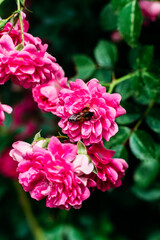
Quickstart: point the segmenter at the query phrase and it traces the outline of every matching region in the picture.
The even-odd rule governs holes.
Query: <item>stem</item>
[[[38,224],[37,221],[34,216],[32,212],[30,204],[27,197],[25,193],[18,182],[14,181],[14,186],[17,192],[19,199],[19,201],[23,210],[29,226],[31,230],[35,240],[46,240],[45,236],[44,235],[43,231]]]
[[[17,9],[19,13],[18,12],[19,16],[19,19],[21,31],[21,42],[24,47],[24,32],[22,19],[21,15],[21,11],[20,0],[17,0]]]
[[[115,81],[115,80],[111,82],[111,83],[109,87],[108,93],[112,93],[115,86],[120,83],[126,80],[127,80],[135,75],[135,73],[132,73],[128,74],[120,78]]]

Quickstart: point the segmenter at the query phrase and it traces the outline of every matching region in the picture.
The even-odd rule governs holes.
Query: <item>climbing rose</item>
[[[119,187],[121,184],[121,179],[124,175],[125,171],[128,167],[128,164],[124,161],[126,160],[116,158],[112,158],[115,153],[114,151],[105,149],[102,142],[101,142],[97,144],[93,144],[88,150],[88,155],[90,156],[92,161],[95,166],[97,173],[98,174],[92,173],[91,176],[93,179],[97,184],[97,188],[103,191],[109,190],[111,188]]]
[[[11,149],[9,148],[5,149],[0,155],[0,173],[5,177],[11,178],[13,179],[17,179],[18,177],[18,173],[16,171],[16,167],[17,169],[18,163],[15,161],[14,161],[12,157],[10,157],[9,153]]]
[[[142,13],[143,16],[148,19],[152,21],[155,21],[158,16],[160,13],[160,2],[156,1],[147,1],[141,0],[139,3]]]
[[[96,79],[92,79],[86,84],[80,79],[78,79],[74,82],[70,82],[70,88],[66,88],[61,90],[59,94],[59,102],[57,107],[57,111],[56,115],[61,118],[59,125],[61,127],[64,134],[67,134],[72,142],[76,142],[81,139],[82,139],[85,145],[89,145],[91,144],[100,142],[102,139],[102,137],[107,141],[118,132],[118,127],[115,122],[115,118],[120,116],[126,113],[126,112],[120,105],[121,96],[116,93],[114,94],[106,93],[106,88],[101,86]],[[76,120],[77,115],[82,114],[86,108],[89,113],[89,118],[87,119]]]
[[[4,112],[6,112],[10,114],[12,112],[12,108],[9,106],[5,104],[1,104],[1,101],[0,103],[0,125],[4,126],[3,125],[3,121],[5,120],[5,116]]]
[[[69,210],[72,205],[75,208],[80,208],[83,200],[87,199],[90,195],[90,192],[87,186],[88,183],[87,174],[89,175],[93,170],[93,164],[88,161],[83,155],[79,158],[83,158],[84,160],[77,158],[77,146],[69,143],[62,144],[56,137],[52,137],[49,142],[47,149],[42,148],[42,144],[36,143],[35,142],[32,146],[24,142],[17,142],[13,144],[13,148],[10,153],[14,160],[16,160],[19,162],[17,170],[19,173],[19,181],[22,185],[25,191],[29,191],[32,198],[40,200],[46,197],[46,206],[51,208],[56,207]]]
[[[47,48],[47,44],[43,45],[39,45],[40,48],[38,50],[34,44],[28,44],[20,51],[15,48],[12,38],[7,35],[5,35],[0,38],[0,84],[4,84],[10,78],[15,83],[26,88],[32,88],[36,86],[47,82],[54,78],[55,72],[59,70],[60,66],[56,63],[56,59],[50,55],[46,52]]]
[[[58,101],[58,97],[59,91],[63,88],[67,88],[67,79],[68,78],[64,77],[64,72],[62,68],[60,68],[55,74],[55,78],[50,81],[46,84],[41,85],[34,88],[32,90],[34,100],[38,103],[38,106],[42,111],[47,112],[51,112],[55,115]]]

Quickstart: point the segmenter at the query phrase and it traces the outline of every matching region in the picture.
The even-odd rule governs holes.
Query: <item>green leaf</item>
[[[99,65],[99,66],[103,67],[112,68],[117,60],[117,49],[115,45],[109,42],[104,40],[100,40],[94,51],[94,53],[96,60]]]
[[[77,152],[78,154],[82,154],[87,155],[87,151],[86,147],[82,141],[78,141],[77,146],[77,150],[78,148]]]
[[[149,68],[152,62],[154,54],[154,47],[153,45],[149,45],[141,46],[141,45],[136,48],[130,50],[129,55],[129,61],[131,66],[134,70],[137,69],[141,68],[142,70],[143,68],[147,69]]]
[[[117,0],[119,1],[115,0],[111,0],[112,8],[113,6],[114,10],[118,11],[127,4],[133,0]]]
[[[141,31],[142,20],[142,16],[140,8],[138,2],[135,0],[124,6],[124,7],[121,11],[119,16],[118,23],[118,28],[121,34],[125,40],[131,47],[135,47],[137,44],[138,39]]]
[[[112,81],[112,71],[105,69],[97,69],[92,76],[92,78],[97,78],[102,85],[106,83],[108,83]]]
[[[155,144],[153,140],[149,134],[141,130],[136,130],[138,131],[133,132],[131,136],[129,141],[131,150],[132,152],[135,156],[138,159],[146,162],[149,161],[155,160],[156,156],[155,155]]]
[[[33,142],[37,142],[41,137],[41,133],[40,135],[41,131],[41,130],[36,134],[35,135],[33,141]]]
[[[122,82],[117,85],[115,91],[121,94],[123,100],[125,100],[132,96],[135,90],[133,83],[134,82],[134,78],[131,78],[127,80]]]
[[[3,19],[1,20],[0,21],[0,30],[2,30],[5,26],[8,21],[9,20]],[[1,3],[0,2],[0,4],[1,4]]]
[[[119,127],[119,130],[116,135],[111,138],[109,142],[104,141],[104,145],[106,148],[110,148],[117,145],[122,144],[126,141],[129,136],[131,130],[129,128],[125,127]]]
[[[128,153],[124,145],[120,144],[115,146],[114,146],[110,149],[116,151],[114,155],[114,158],[121,158],[127,160],[128,160]]]
[[[100,14],[100,22],[102,29],[108,31],[115,30],[117,27],[117,16],[114,11],[113,8],[114,7],[110,4],[107,4],[102,10]]]
[[[73,58],[76,68],[77,73],[75,77],[75,78],[86,79],[90,77],[94,72],[96,70],[96,66],[92,59],[86,55],[75,55]]]
[[[160,109],[157,107],[156,107],[152,109],[151,110],[148,115],[147,114],[145,121],[146,119],[146,122],[151,129],[155,132],[160,134]]]
[[[160,91],[160,74],[158,75],[157,75],[154,73],[143,71],[142,74],[142,79],[148,90],[150,97],[150,98],[155,99],[158,95],[159,97]]]
[[[126,112],[127,112],[126,114],[122,116],[117,118],[116,121],[118,124],[125,125],[130,124],[139,119],[141,115],[141,114],[140,110],[138,106],[136,106],[136,104],[132,102],[123,102],[123,104],[121,104],[124,109],[125,107]]]
[[[159,171],[159,162],[156,160],[151,160],[153,161],[145,162],[141,163],[139,167],[136,170],[134,174],[134,180],[137,186],[141,188],[147,188],[153,181],[157,175]]]
[[[159,188],[155,188],[150,190],[143,190],[139,188],[134,186],[132,189],[132,190],[136,196],[144,200],[149,201],[153,201],[160,200],[160,190]]]

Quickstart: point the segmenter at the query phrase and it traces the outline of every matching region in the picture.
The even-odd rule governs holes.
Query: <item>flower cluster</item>
[[[121,182],[121,178],[124,174],[124,172],[127,167],[127,163],[122,159],[112,159],[114,152],[109,150],[105,150],[103,146],[99,145],[93,146],[87,150],[92,160],[85,154],[78,154],[77,145],[66,143],[62,144],[56,137],[52,137],[49,142],[48,146],[44,148],[45,140],[41,140],[32,144],[32,145],[19,141],[13,144],[13,148],[9,154],[18,162],[18,166],[17,170],[19,174],[19,181],[22,185],[25,191],[29,191],[32,198],[40,200],[46,197],[46,207],[57,207],[68,210],[71,206],[75,208],[80,208],[83,200],[87,199],[90,195],[89,188],[96,186],[103,191],[107,190],[111,188],[120,186]],[[98,173],[96,178],[93,172],[95,166]]]
[[[59,125],[66,136],[58,136],[62,140],[67,138],[66,142],[60,141],[57,136],[45,139],[40,136],[40,134],[36,135],[32,144],[20,141],[13,143],[13,148],[10,152],[10,156],[16,161],[18,178],[25,191],[29,192],[32,198],[39,200],[46,198],[46,207],[58,207],[63,209],[80,208],[83,201],[90,196],[90,188],[97,188],[102,191],[121,186],[121,180],[128,166],[125,160],[113,158],[114,151],[105,149],[103,145],[103,139],[107,141],[118,132],[118,126],[114,119],[126,113],[125,109],[120,105],[121,95],[116,93],[112,94],[106,92],[106,88],[101,85],[98,80],[94,78],[86,83],[82,80],[78,79],[68,84],[63,70],[56,61],[56,59],[47,53],[47,45],[42,43],[40,39],[34,37],[27,32],[29,27],[28,23],[25,18],[25,14],[21,13],[23,22],[23,32],[19,22],[14,26],[8,22],[0,33],[0,85],[11,79],[12,82],[25,88],[32,88],[33,98],[43,112],[50,112],[60,118]],[[14,110],[14,120],[11,126],[12,128],[26,121],[23,118],[24,112],[32,111],[35,114],[35,106],[28,96],[23,102],[18,104]],[[36,129],[34,121],[29,121],[28,127],[24,133],[18,136],[22,139],[28,136]],[[9,106],[0,104],[0,125],[4,119],[4,111],[10,113],[11,109]],[[6,171],[7,161],[4,165],[3,173]]]
[[[46,44],[43,45],[41,40],[37,37],[33,37],[31,34],[27,33],[28,29],[28,23],[25,19],[25,15],[23,13],[24,39],[24,46],[22,46],[21,41],[21,32],[19,22],[17,24],[14,28],[11,23],[7,23],[4,29],[0,33],[1,38],[0,39],[0,84],[3,84],[10,79],[14,83],[24,87],[25,88],[32,88],[41,84],[46,83],[55,78],[55,76],[60,69],[59,63],[56,63],[56,59],[48,53],[47,54],[47,49],[48,45]],[[8,32],[11,28],[11,30],[8,36]]]

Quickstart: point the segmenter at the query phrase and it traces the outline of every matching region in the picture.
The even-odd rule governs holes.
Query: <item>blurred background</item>
[[[145,163],[138,159],[137,154],[129,144],[129,139],[131,131],[145,112],[151,98],[140,88],[133,86],[133,82],[131,78],[127,83],[119,84],[114,91],[121,94],[123,100],[122,104],[127,110],[127,115],[117,120],[121,130],[109,143],[105,143],[105,147],[117,150],[116,157],[124,158],[130,164],[121,187],[104,193],[97,190],[93,191],[90,198],[84,202],[80,210],[70,210],[50,209],[45,207],[45,200],[38,201],[31,199],[29,194],[24,192],[16,181],[15,162],[10,170],[11,164],[7,165],[9,149],[14,141],[21,140],[31,142],[35,133],[42,129],[42,136],[52,136],[58,133],[58,118],[50,114],[41,112],[33,101],[30,90],[25,90],[8,82],[0,87],[0,102],[10,105],[14,108],[13,114],[7,115],[4,124],[0,129],[0,226],[0,240],[26,240],[30,239],[49,240],[160,240],[160,186],[159,163],[160,149],[159,145],[160,139],[160,113],[159,107],[160,99],[156,100],[153,113],[141,123],[140,129],[145,133],[143,137],[149,143],[142,148],[150,149],[154,143],[156,156],[152,163]],[[41,38],[43,42],[48,44],[48,50],[57,60],[64,70],[67,77],[71,79],[82,78],[87,81],[93,77],[98,78],[101,83],[110,83],[114,71],[117,78],[129,73],[135,69],[137,54],[137,49],[131,49],[121,37],[115,39],[113,34],[116,29],[116,15],[108,1],[104,0],[46,0],[26,0],[26,5],[32,12],[26,12],[30,24],[29,33]],[[151,22],[142,28],[140,38],[140,45],[154,45],[155,61],[158,67],[160,60],[160,19],[155,22]],[[116,59],[106,66],[101,65],[97,60],[97,52],[104,41],[110,42],[116,51]],[[0,17],[7,18],[16,8],[16,1],[6,0],[0,6]],[[43,232],[44,236],[38,235],[34,235],[32,231]],[[147,150],[143,157],[148,157]],[[6,174],[9,168],[11,173]],[[150,61],[149,57],[146,61]]]

